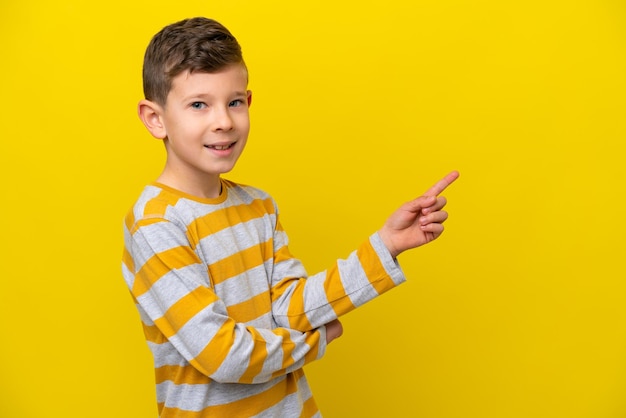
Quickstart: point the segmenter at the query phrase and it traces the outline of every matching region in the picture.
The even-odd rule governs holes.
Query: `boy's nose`
[[[214,116],[212,123],[213,130],[218,131],[227,131],[233,129],[233,121],[228,109],[215,109]]]

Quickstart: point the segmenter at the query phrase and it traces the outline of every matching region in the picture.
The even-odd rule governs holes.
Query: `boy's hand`
[[[446,203],[446,198],[437,196],[459,177],[459,172],[453,171],[433,186],[423,195],[412,201],[406,203],[390,216],[379,232],[380,237],[394,258],[404,251],[413,248],[423,245],[439,237],[444,229],[442,224],[448,217],[448,213],[442,210]]]
[[[324,325],[326,326],[326,343],[328,344],[335,339],[340,337],[343,333],[343,327],[341,323],[338,319],[336,319]]]

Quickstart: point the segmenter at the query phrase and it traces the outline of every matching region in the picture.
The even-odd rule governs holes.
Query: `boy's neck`
[[[216,198],[220,196],[221,192],[221,183],[220,176],[205,178],[200,181],[196,179],[182,179],[176,176],[172,176],[165,170],[157,179],[156,181],[167,186],[185,193],[201,198]]]

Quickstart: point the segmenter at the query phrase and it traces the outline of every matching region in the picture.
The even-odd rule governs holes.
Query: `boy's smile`
[[[251,92],[247,90],[247,72],[244,66],[235,64],[214,73],[194,72],[184,72],[173,78],[171,88],[165,106],[156,106],[160,130],[152,131],[153,135],[164,140],[167,153],[167,161],[163,172],[158,181],[167,185],[200,197],[215,197],[219,194],[220,174],[231,171],[246,145],[250,126],[248,109],[251,99]]]

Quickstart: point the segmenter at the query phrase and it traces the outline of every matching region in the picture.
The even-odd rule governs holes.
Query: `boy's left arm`
[[[273,317],[278,326],[306,332],[332,321],[404,282],[405,277],[396,260],[392,258],[378,233],[372,235],[345,259],[337,260],[331,268],[308,277],[299,261],[291,256],[285,244],[278,251],[279,256],[274,266],[271,291]]]
[[[405,278],[395,258],[403,251],[423,245],[437,238],[443,231],[442,223],[447,219],[447,213],[442,210],[446,203],[445,198],[437,196],[458,177],[458,172],[452,172],[432,187],[422,196],[403,205],[391,215],[380,231],[374,234],[346,259],[336,261],[331,268],[307,278],[304,270],[299,261],[291,256],[287,247],[287,238],[279,223],[275,239],[275,247],[276,253],[271,293],[273,314],[277,325],[303,331],[313,329],[331,321],[404,282]]]

